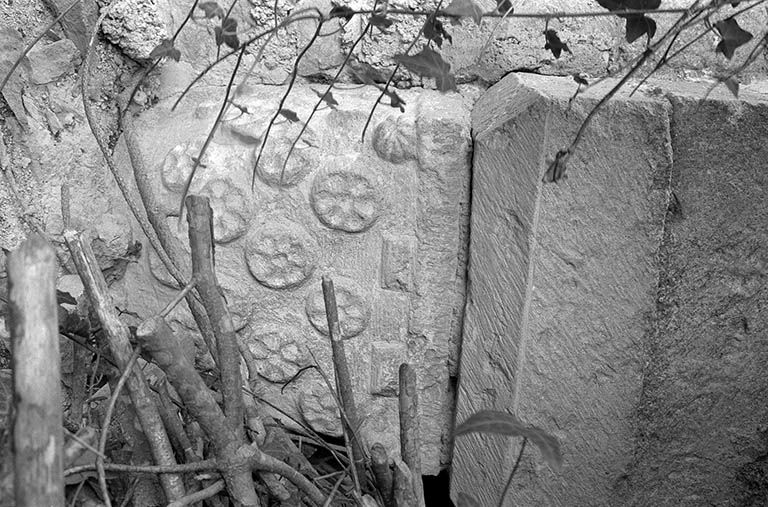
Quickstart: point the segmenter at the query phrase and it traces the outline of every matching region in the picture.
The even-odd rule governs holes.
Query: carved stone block
[[[455,370],[463,309],[470,153],[469,104],[457,94],[402,92],[408,108],[405,114],[379,106],[364,141],[360,141],[368,110],[376,101],[379,90],[333,91],[339,107],[318,110],[302,135],[302,124],[282,120],[265,133],[282,91],[266,86],[238,96],[239,109],[227,112],[202,158],[200,152],[221,104],[223,88],[195,89],[172,114],[167,100],[142,114],[135,123],[143,156],[156,169],[150,173],[161,209],[177,229],[179,201],[188,176],[197,165],[190,192],[209,196],[214,213],[217,274],[231,308],[242,318],[240,335],[255,356],[264,397],[321,433],[339,436],[338,414],[322,377],[311,371],[302,373],[283,389],[283,384],[316,358],[326,375],[334,377],[320,278],[326,274],[334,280],[341,328],[365,440],[382,442],[397,454],[397,367],[406,360],[419,371],[424,472],[435,473],[448,461]],[[150,252],[153,281],[137,289],[126,309],[148,314],[157,310],[140,308],[174,283]],[[312,90],[298,87],[291,92],[290,109],[304,122],[319,98]],[[185,309],[178,317],[187,325],[193,325]],[[179,230],[179,241],[185,243],[185,231]]]

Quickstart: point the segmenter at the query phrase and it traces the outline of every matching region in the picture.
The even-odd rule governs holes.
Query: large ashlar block
[[[628,484],[628,505],[765,505],[768,465],[768,257],[768,96],[751,96],[742,92],[738,101],[727,95],[700,101],[707,88],[677,85],[670,93],[674,166],[671,183],[675,202],[668,217],[663,246],[656,323],[649,332],[646,345],[648,355],[642,401],[638,411],[640,427],[635,462]]]
[[[660,242],[662,238],[672,161],[668,102],[655,96],[616,97],[597,115],[570,162],[566,178],[556,183],[542,183],[548,158],[571,142],[580,124],[605,88],[569,101],[577,87],[572,79],[510,74],[481,97],[472,112],[474,155],[468,299],[460,368],[457,421],[481,409],[508,411],[560,438],[564,460],[562,471],[553,474],[530,444],[504,505],[615,505],[614,489],[630,471],[637,428],[636,411],[641,398],[646,354],[644,338],[656,308]],[[520,440],[507,437],[470,435],[456,440],[451,494],[470,493],[484,505],[496,505],[520,447]]]
[[[448,461],[458,347],[464,302],[471,147],[469,102],[457,94],[403,92],[406,113],[380,103],[363,143],[360,137],[369,112],[381,93],[374,88],[332,92],[338,107],[323,106],[313,115],[287,163],[285,156],[304,125],[280,116],[272,128],[259,165],[254,164],[269,121],[275,112],[285,88],[255,87],[237,97],[208,148],[190,190],[210,197],[213,210],[217,275],[237,321],[238,335],[249,345],[259,364],[258,394],[319,434],[341,436],[337,407],[316,370],[301,371],[317,358],[326,374],[333,375],[327,324],[320,283],[323,274],[334,279],[342,329],[359,412],[363,420],[362,435],[371,444],[380,440],[395,457],[398,453],[397,373],[400,362],[412,362],[419,375],[424,473],[436,474]],[[166,216],[175,230],[182,188],[223,100],[224,87],[195,90],[173,113],[166,99],[136,119],[141,155],[152,169],[150,177]],[[146,267],[155,281],[137,289],[127,307],[136,307],[156,297],[162,285],[172,282],[149,247]],[[305,122],[319,98],[315,89],[296,87],[283,107]],[[189,314],[177,315],[177,326],[193,328]],[[280,419],[294,425],[286,415],[276,414]],[[184,227],[178,237],[186,244]]]

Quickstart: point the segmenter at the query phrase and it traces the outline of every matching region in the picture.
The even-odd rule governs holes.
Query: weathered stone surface
[[[259,147],[282,90],[260,86],[236,98],[241,109],[228,113],[197,170],[191,191],[212,198],[217,275],[231,307],[246,322],[240,333],[259,361],[263,396],[322,433],[338,435],[337,411],[320,376],[303,372],[281,392],[282,385],[312,360],[310,348],[326,374],[333,375],[320,277],[328,274],[335,282],[340,321],[365,438],[388,446],[394,456],[397,452],[397,366],[408,360],[419,371],[424,471],[435,474],[447,461],[453,398],[451,377],[455,375],[461,311],[463,307],[470,145],[468,103],[457,94],[403,92],[408,108],[403,118],[397,110],[380,106],[364,143],[360,138],[369,107],[380,93],[374,88],[354,92],[333,91],[339,106],[316,112],[303,141],[298,142],[281,180],[282,164],[301,127],[282,120],[272,130],[252,180]],[[170,99],[139,116],[137,126],[143,158],[153,167],[150,176],[171,226],[182,241],[186,232],[176,224],[181,190],[219,109],[223,87],[195,89],[174,114],[169,112]],[[374,146],[382,121],[411,132],[407,153]],[[284,107],[304,121],[319,98],[314,90],[297,87]],[[173,283],[151,252],[148,265],[159,283],[149,284],[131,298],[147,299],[147,295]],[[184,326],[192,325],[186,310],[176,317]]]
[[[80,60],[79,49],[68,38],[48,44],[40,44],[34,47],[28,54],[30,69],[30,80],[36,84],[45,84],[56,80],[70,73],[74,72],[75,66]]]
[[[408,291],[413,290],[413,272],[415,265],[416,238],[411,236],[392,236],[383,238],[381,261],[381,287],[391,290]]]
[[[511,16],[502,22],[496,17],[485,17],[479,26],[467,18],[457,25],[443,18],[443,27],[453,40],[437,48],[461,82],[481,81],[494,83],[512,70],[524,70],[550,75],[568,76],[578,71],[596,77],[617,71],[639,56],[645,48],[645,36],[630,44],[625,39],[626,21],[616,16],[558,16],[559,13],[606,13],[594,0],[541,0],[515,4],[515,15],[551,14],[547,27],[556,31],[571,50],[556,58],[545,46],[543,19]],[[737,16],[739,24],[756,36],[738,51],[731,62],[713,50],[715,37],[699,37],[697,30],[688,30],[677,39],[681,45],[691,43],[684,53],[670,60],[659,71],[659,76],[678,78],[682,76],[709,77],[727,72],[730,65],[737,69],[757,45],[768,15],[757,8]],[[390,15],[393,25],[384,31],[374,28],[373,35],[365,37],[354,49],[350,62],[367,66],[385,77],[395,68],[394,56],[403,53],[408,44],[417,38],[424,23],[424,16]],[[326,36],[317,39],[299,64],[299,75],[332,77],[367,24],[368,16],[357,15],[348,20],[334,19],[326,23],[321,32]],[[290,75],[296,57],[313,35],[317,24],[312,20],[306,20],[288,27],[286,36],[273,40],[266,45],[262,59],[254,66],[254,80],[266,84],[283,84]],[[257,32],[270,29],[292,11],[315,7],[327,15],[332,5],[329,0],[281,0],[275,3],[245,2],[236,6],[233,12],[241,27],[252,25]],[[211,35],[218,18],[187,25],[178,40],[183,59],[199,71],[215,58],[216,52]],[[389,0],[388,9],[434,10],[435,4],[424,0]],[[656,41],[680,19],[680,12],[651,15],[657,24]],[[394,81],[402,86],[434,86],[434,80],[420,78],[401,68]],[[190,3],[180,0],[168,0],[163,15],[171,19],[184,19]],[[768,65],[758,59],[739,75],[745,82],[754,76],[764,80]],[[662,9],[689,9],[691,0],[664,0]],[[369,5],[359,2],[347,2],[343,5],[355,9],[370,9]],[[490,12],[497,6],[495,1],[478,2],[483,10]],[[740,6],[735,9],[725,8],[718,15],[726,16],[744,8]],[[352,72],[343,72],[340,79],[347,81],[356,79]],[[245,65],[252,63],[246,56]]]
[[[168,32],[171,18],[166,11],[158,6],[157,0],[118,0],[110,9],[102,24],[102,29],[109,40],[120,48],[128,57],[139,60],[148,59],[151,53],[165,38],[169,38]]]
[[[657,318],[646,339],[648,354],[635,460],[625,487],[629,492],[628,503],[635,505],[756,505],[765,504],[768,448],[768,344],[765,331],[768,327],[768,191],[766,130],[768,126],[768,98],[735,100],[729,96],[700,102],[706,86],[677,86],[669,96],[672,104],[672,142],[675,163],[672,178],[673,204],[670,208],[663,245]]]
[[[566,179],[556,184],[542,184],[546,158],[568,144],[596,99],[588,95],[567,105],[577,86],[571,80],[512,74],[487,92],[473,110],[474,157],[468,302],[462,351],[457,420],[461,421],[480,408],[508,411],[560,438],[565,462],[559,475],[550,471],[536,451],[527,453],[507,499],[509,505],[616,505],[613,488],[626,474],[634,453],[635,413],[642,392],[643,340],[648,315],[654,311],[658,268],[656,258],[661,238],[671,162],[667,103],[653,98],[617,98],[598,114],[571,160]],[[460,437],[455,446],[452,493],[469,492],[484,505],[496,505],[519,448],[519,441],[497,437]]]

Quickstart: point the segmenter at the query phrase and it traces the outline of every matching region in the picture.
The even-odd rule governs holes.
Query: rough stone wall
[[[565,80],[518,74],[504,79],[480,98],[473,111],[474,155],[468,300],[459,377],[458,420],[484,408],[511,412],[561,439],[564,469],[554,474],[533,451],[527,452],[505,505],[699,505],[712,499],[719,506],[751,495],[764,471],[767,382],[761,371],[768,349],[753,325],[764,321],[764,236],[766,187],[762,169],[764,147],[757,129],[765,129],[765,102],[753,104],[719,98],[700,102],[706,87],[684,89],[647,87],[631,99],[621,95],[599,113],[569,166],[566,179],[554,184],[542,184],[546,158],[568,143],[595,99],[587,96],[568,103],[576,86]],[[518,440],[472,435],[456,441],[452,492],[471,492],[484,505],[496,504],[519,450]],[[711,466],[722,462],[729,471]]]
[[[580,72],[596,77],[618,71],[644,51],[644,37],[630,45],[625,40],[625,21],[614,16],[561,18],[550,18],[546,26],[557,31],[570,50],[557,59],[544,46],[545,19],[509,18],[499,25],[499,18],[484,18],[479,26],[467,18],[460,25],[446,21],[443,25],[452,38],[439,49],[460,83],[477,82],[493,84],[510,72],[522,71],[565,76]],[[186,16],[191,2],[183,0],[121,0],[120,7],[105,25],[108,38],[132,58],[146,58],[164,35],[162,25],[170,34]],[[666,78],[711,78],[739,66],[759,40],[758,35],[730,60],[714,52],[719,38],[713,33],[693,41],[701,32],[690,29],[678,39],[679,45],[691,43],[685,53],[670,60],[656,76]],[[374,30],[374,35],[365,39],[354,51],[350,64],[369,68],[385,77],[395,68],[392,56],[402,53],[416,37],[424,22],[425,16],[390,15],[394,24],[385,31]],[[348,22],[333,20],[327,23],[314,47],[308,51],[299,69],[300,75],[312,78],[331,78],[366,25],[366,17],[356,16]],[[267,84],[283,84],[289,76],[294,60],[315,30],[315,21],[303,21],[289,27],[266,45],[262,59],[253,68],[253,80]],[[280,21],[290,13],[314,7],[327,14],[333,5],[329,0],[279,0],[275,3],[251,0],[237,3],[233,13],[243,33],[259,33],[274,27],[276,11]],[[178,39],[183,61],[199,72],[218,55],[212,41],[214,23],[201,20],[190,24]],[[520,1],[513,2],[517,14],[606,12],[595,0]],[[759,34],[768,19],[768,15],[759,8],[739,17],[740,25],[754,34]],[[409,9],[427,11],[435,7],[435,1],[390,0],[389,9]],[[400,87],[421,86],[433,87],[432,83],[401,69],[394,80]],[[759,59],[739,76],[743,82],[765,77],[768,66],[763,59]],[[680,13],[654,15],[658,34],[666,33],[679,19]],[[666,9],[690,7],[690,0],[664,0],[660,7]],[[357,9],[371,8],[366,2],[336,2]],[[494,0],[477,0],[487,12],[496,7]],[[354,75],[344,71],[340,81],[356,81]],[[223,79],[228,71],[225,66],[223,72],[213,71],[212,77]],[[255,48],[244,60],[248,66],[250,56],[259,52]],[[721,18],[727,16],[733,9],[722,12]],[[229,2],[219,1],[225,9]]]

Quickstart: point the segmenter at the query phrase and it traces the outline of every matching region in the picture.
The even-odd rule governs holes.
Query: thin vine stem
[[[365,135],[375,112],[381,100],[387,93],[388,88],[401,66],[398,62],[394,69],[390,74],[388,79],[381,91],[381,93],[373,105],[367,118],[361,134],[361,142],[364,142]],[[407,55],[420,39],[426,25],[422,24],[416,36],[403,54]],[[438,4],[435,9],[435,11],[439,11],[440,7],[442,6],[443,0],[439,0]],[[432,13],[424,13],[428,16],[432,15]],[[391,14],[394,11],[390,10]]]
[[[32,41],[27,45],[19,57],[15,61],[11,68],[0,84],[0,92],[2,91],[14,72],[34,46],[48,33],[50,29],[54,26],[73,8],[80,3],[80,0],[76,0],[68,6]]]
[[[520,465],[527,442],[527,437],[524,437],[522,442],[518,456],[514,465],[510,473],[507,481],[501,495],[499,502],[498,507],[504,507],[504,500],[511,486],[512,481],[514,476]]]
[[[247,46],[243,44],[238,52],[240,52],[226,89],[224,100],[212,127],[209,132],[203,145],[197,157],[193,159],[193,165],[189,175],[185,183],[180,201],[179,214],[179,223],[183,219],[184,215],[185,200],[191,186],[191,184],[197,169],[202,163],[202,159],[208,147],[223,116],[227,109],[229,102],[229,98],[233,84]]]
[[[294,150],[297,144],[306,130],[310,122],[324,100],[331,91],[357,46],[363,39],[371,28],[370,17],[365,27],[356,39],[347,53],[343,61],[326,89],[314,106],[307,120],[303,122],[302,127],[299,133],[293,141],[287,153],[284,158],[281,169],[279,181],[279,185],[282,186],[284,175],[288,161]]]
[[[109,491],[106,482],[106,476],[104,466],[104,458],[108,435],[109,435],[109,427],[117,400],[128,379],[133,372],[133,367],[139,356],[141,351],[141,346],[135,348],[128,361],[110,398],[104,418],[101,431],[96,458],[96,467],[98,474],[98,481],[104,498],[104,502],[107,507],[111,507],[111,500],[109,496]]]
[[[664,9],[626,9],[611,11],[602,10],[600,11],[568,12],[564,11],[552,12],[510,13],[509,16],[494,10],[481,14],[481,17],[499,17],[531,19],[566,18],[603,17],[608,17],[618,15],[669,14],[683,13],[689,9],[685,8],[666,8]],[[431,15],[436,11],[426,10],[394,9],[389,9],[387,14],[393,14],[413,16],[427,16]],[[436,8],[437,16],[442,17],[460,18],[467,16],[457,14],[447,13]],[[351,11],[350,14],[373,14],[377,12],[372,9]]]
[[[276,110],[268,124],[259,149],[253,168],[252,174],[251,189],[255,187],[257,168],[263,154],[264,149],[268,141],[269,135],[276,120],[283,110],[283,107],[289,95],[293,88],[298,73],[298,69],[302,59],[317,38],[325,21],[322,16],[318,21],[316,29],[309,41],[304,47],[298,55],[294,63],[290,79],[286,90],[280,100]]]
[[[162,58],[158,58],[143,72],[132,91],[123,111],[122,112],[121,117],[126,113],[128,108],[133,100],[141,85],[146,78],[159,64],[162,60]],[[172,44],[173,44],[182,30],[191,18],[194,11],[197,7],[199,0],[194,0],[193,4],[188,11],[186,16],[173,35],[170,40]]]
[[[217,65],[232,56],[238,53],[238,50],[234,50],[223,55],[215,60],[201,71],[197,75],[184,89],[171,107],[171,111],[174,111],[178,105],[188,93],[191,88],[211,70]],[[279,27],[283,27],[289,24],[300,21],[317,19],[322,16],[318,9],[314,8],[309,8],[301,10],[304,12],[315,11],[316,15],[306,16],[303,15],[289,18],[282,22]],[[264,37],[268,36],[274,32],[275,28],[271,28],[255,35],[242,44],[247,46]]]

